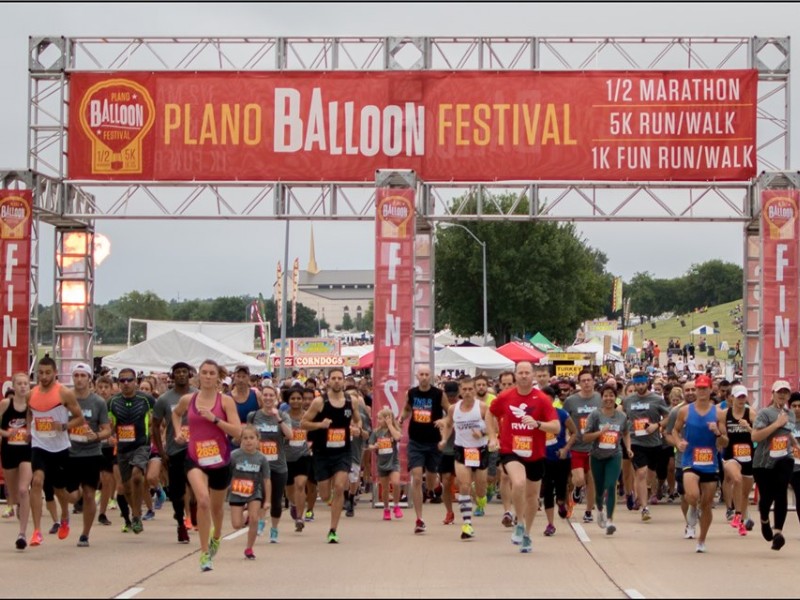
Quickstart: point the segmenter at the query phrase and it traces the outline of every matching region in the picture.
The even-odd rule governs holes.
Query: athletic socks
[[[471,523],[472,507],[471,496],[467,494],[468,495],[462,495],[457,495],[457,499],[460,509],[462,520],[466,523]]]

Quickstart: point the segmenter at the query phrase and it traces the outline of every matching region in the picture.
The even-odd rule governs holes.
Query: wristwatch
[[[215,425],[219,423],[219,418],[215,416],[214,419],[213,423],[215,424]]]

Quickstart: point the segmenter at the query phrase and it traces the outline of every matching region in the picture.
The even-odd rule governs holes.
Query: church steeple
[[[313,225],[311,226],[310,247],[310,253],[308,266],[307,271],[309,274],[314,275],[320,272],[315,259],[315,247],[314,240]]]

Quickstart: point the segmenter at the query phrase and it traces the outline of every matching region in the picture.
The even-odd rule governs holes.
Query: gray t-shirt
[[[577,430],[577,436],[576,441],[571,450],[579,452],[589,452],[592,448],[592,444],[583,442],[582,434],[585,430],[589,415],[595,410],[600,408],[602,403],[600,394],[596,392],[589,398],[584,398],[578,393],[569,396],[563,403],[563,409],[568,413],[574,424]]]
[[[300,427],[302,416],[296,420],[292,418],[287,411],[286,415],[292,428],[292,437],[285,446],[285,454],[287,463],[295,462],[301,458],[310,455],[307,439],[307,432]]]
[[[248,414],[247,422],[253,424],[259,432],[261,452],[269,463],[270,470],[279,473],[288,473],[285,448],[287,441],[281,429],[279,419],[285,420],[287,424],[291,426],[291,420],[287,413],[279,413],[279,417],[268,415],[261,409]]]
[[[351,437],[351,448],[352,464],[357,465],[361,465],[365,441],[361,435]],[[359,404],[359,411],[361,419],[362,433],[370,434],[372,430],[371,427],[371,420],[363,404]]]
[[[173,456],[188,449],[185,444],[180,444],[175,441],[175,432],[171,417],[173,409],[177,406],[183,394],[178,393],[173,388],[160,395],[156,402],[153,411],[154,418],[164,421],[166,428],[166,446],[165,450],[168,456]],[[187,427],[186,431],[188,432],[188,411],[182,416],[182,426]],[[187,393],[192,394],[198,390],[194,387],[190,387]]]
[[[400,467],[397,441],[392,437],[388,429],[384,427],[377,430],[372,433],[369,440],[369,445],[377,444],[377,467],[379,471],[399,471]]]
[[[232,476],[227,498],[228,502],[247,503],[253,500],[264,500],[264,480],[270,478],[270,466],[265,456],[259,451],[249,454],[239,447],[232,452],[230,462],[232,469]]]
[[[591,456],[598,459],[606,459],[622,454],[623,435],[628,431],[628,420],[625,414],[615,409],[613,415],[609,417],[600,409],[592,412],[589,416],[586,425],[585,433],[591,433],[601,430],[607,423],[610,428],[592,443]]]
[[[631,446],[650,447],[659,447],[661,443],[661,435],[659,431],[647,434],[646,429],[654,423],[659,423],[662,417],[670,414],[663,397],[651,392],[644,396],[635,393],[630,395],[623,400],[623,408],[629,419],[631,432]]]
[[[687,404],[684,402],[676,406],[671,409],[664,428],[664,432],[667,434],[672,434],[676,423],[678,414],[681,408]],[[675,451],[675,465],[682,465],[682,452],[676,448]]]
[[[773,432],[770,436],[758,443],[755,450],[753,468],[773,468],[778,461],[785,459],[791,459],[793,454],[792,439],[796,421],[793,411],[787,410],[788,422],[782,427]],[[769,406],[759,411],[754,422],[754,429],[762,429],[769,426],[777,420],[781,410],[774,406]]]
[[[85,399],[78,399],[78,403],[85,420],[85,424],[79,428],[69,429],[69,436],[71,444],[69,457],[91,457],[102,456],[101,441],[87,441],[88,430],[97,433],[102,425],[110,423],[106,403],[100,396],[91,392]]]

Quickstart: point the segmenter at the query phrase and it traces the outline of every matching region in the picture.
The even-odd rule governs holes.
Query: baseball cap
[[[784,389],[791,391],[791,386],[788,381],[784,380],[776,380],[773,384],[770,391],[775,392]]]
[[[180,361],[173,364],[170,370],[173,374],[175,370],[179,369],[184,368],[190,371],[192,370],[192,368],[188,363],[181,361]]]
[[[735,385],[731,391],[731,395],[735,398],[748,395],[748,391],[746,387],[742,385]]]
[[[226,377],[222,380],[222,384],[230,386],[232,384],[232,380],[230,376]]]
[[[458,382],[454,381],[448,381],[444,383],[444,392],[447,394],[458,394],[459,390],[459,386]]]
[[[712,388],[712,382],[710,377],[706,375],[701,375],[695,378],[695,388]]]
[[[240,364],[235,367],[233,371],[234,374],[238,373],[242,371],[246,372],[249,376],[250,372],[249,367],[245,365]]]
[[[92,378],[93,374],[93,370],[88,364],[84,363],[76,363],[72,370],[72,374],[78,373],[82,373],[87,375]]]

